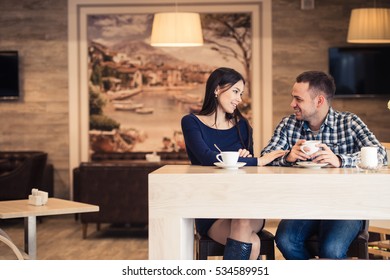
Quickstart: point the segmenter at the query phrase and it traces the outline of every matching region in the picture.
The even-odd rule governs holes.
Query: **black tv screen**
[[[10,100],[19,98],[19,82],[18,51],[0,51],[0,100]]]
[[[335,80],[336,86],[336,97],[363,97],[386,96],[390,96],[390,46],[361,46],[357,47],[337,47],[329,48],[329,72]]]

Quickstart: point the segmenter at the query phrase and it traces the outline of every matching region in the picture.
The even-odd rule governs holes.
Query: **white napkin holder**
[[[33,190],[32,188],[32,193],[28,198],[28,204],[37,206],[41,206],[46,204],[48,200],[48,193],[34,188]]]

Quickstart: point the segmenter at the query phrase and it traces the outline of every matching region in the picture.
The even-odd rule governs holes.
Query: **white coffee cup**
[[[367,168],[374,168],[378,166],[378,147],[371,146],[373,147],[362,147],[361,150],[361,166]]]
[[[222,152],[216,156],[216,159],[227,166],[232,166],[236,165],[239,157],[239,152],[237,151],[226,151]]]
[[[316,146],[321,143],[321,141],[315,140],[307,140],[309,141],[305,141],[300,147],[301,151],[305,153],[305,154],[310,156],[311,155],[318,151],[320,148]]]

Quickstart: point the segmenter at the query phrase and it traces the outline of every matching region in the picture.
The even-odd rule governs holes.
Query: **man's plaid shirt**
[[[387,157],[385,148],[380,143],[362,120],[355,114],[348,112],[339,112],[330,108],[329,112],[323,124],[321,126],[319,132],[315,137],[307,122],[297,120],[294,115],[283,118],[276,128],[272,137],[267,146],[261,151],[261,155],[274,150],[291,150],[297,141],[301,139],[312,140],[319,140],[330,148],[341,160],[341,167],[354,167],[361,147],[368,146],[378,146],[378,155],[383,164],[387,164]],[[285,160],[287,155],[274,160],[270,165],[283,166],[289,166],[292,164]]]

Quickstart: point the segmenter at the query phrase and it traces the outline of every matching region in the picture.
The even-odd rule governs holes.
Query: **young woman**
[[[237,107],[242,100],[245,82],[241,74],[230,68],[219,68],[212,72],[207,81],[203,105],[201,111],[197,114],[190,114],[183,117],[181,122],[187,153],[192,164],[197,165],[212,166],[216,160],[216,155],[220,153],[214,145],[215,143],[222,151],[239,151],[240,156],[239,161],[246,162],[246,166],[262,166],[285,154],[285,151],[273,151],[259,158],[253,157],[253,142],[252,129],[247,120],[240,112]],[[207,235],[214,240],[225,245],[224,259],[257,259],[260,252],[260,241],[257,233],[264,227],[265,219],[195,219],[196,228],[200,235]]]

